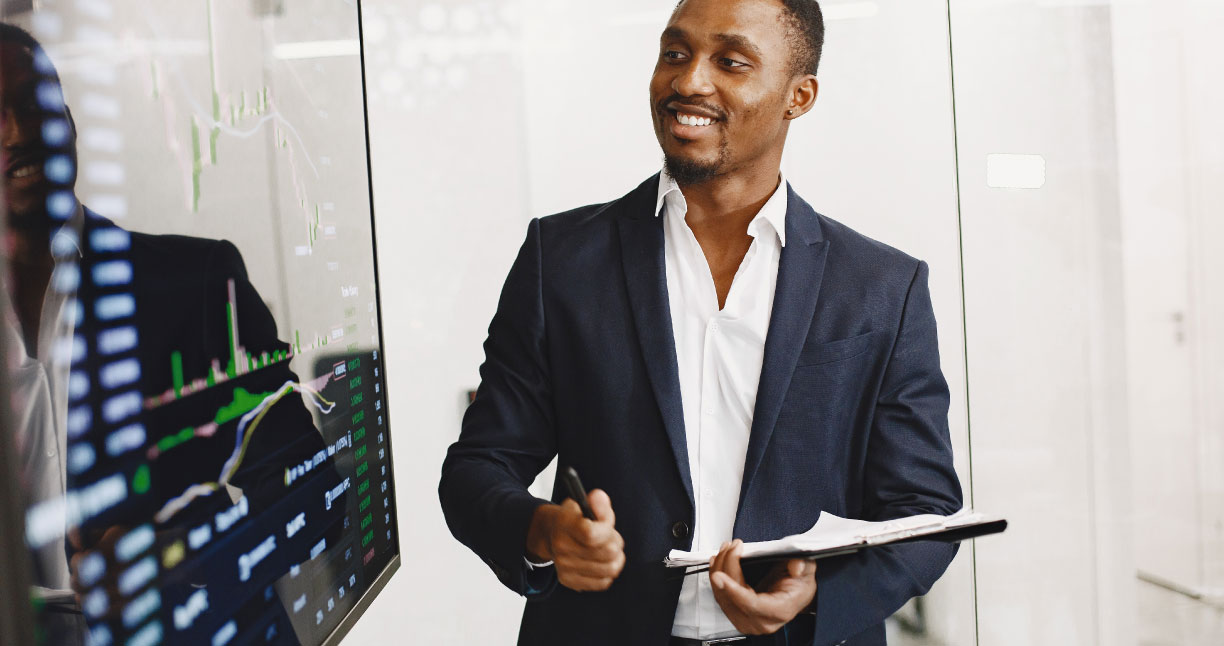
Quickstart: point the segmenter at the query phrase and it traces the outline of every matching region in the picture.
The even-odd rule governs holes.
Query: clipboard
[[[802,543],[802,535],[768,543],[780,543],[778,548],[764,549],[761,553],[740,557],[743,564],[761,563],[798,558],[817,560],[848,555],[883,546],[921,541],[933,541],[953,543],[999,533],[1007,530],[1007,519],[968,512],[962,512],[952,516],[932,518],[944,518],[942,522],[929,521],[907,525],[907,519],[882,523],[862,523],[864,531],[810,549],[785,547],[784,542]],[[665,561],[670,575],[679,577],[709,571],[709,559],[695,563],[690,559],[676,559],[674,551]]]

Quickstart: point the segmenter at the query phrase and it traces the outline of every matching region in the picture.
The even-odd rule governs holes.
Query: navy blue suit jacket
[[[504,584],[527,597],[519,644],[624,644],[664,646],[669,638],[681,583],[661,565],[669,550],[690,548],[694,505],[665,275],[663,221],[655,213],[657,174],[621,199],[532,221],[489,329],[479,389],[443,465],[439,494],[451,532],[485,561]],[[950,514],[961,508],[961,489],[954,470],[947,421],[949,392],[941,371],[925,264],[816,213],[788,187],[786,231],[735,525],[735,537],[750,541],[773,539],[810,529],[821,512],[876,521],[923,513]],[[554,573],[528,570],[523,559],[528,525],[540,501],[525,489],[553,457],[581,473],[586,485],[609,493],[625,543],[626,567],[608,591],[578,593],[557,584]],[[912,543],[819,563],[816,616],[802,615],[792,623],[816,643],[883,641],[882,621],[911,597],[925,593],[950,563],[956,548],[938,543]]]

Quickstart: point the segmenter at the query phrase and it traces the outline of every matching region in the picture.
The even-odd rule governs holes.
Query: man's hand
[[[596,517],[595,522],[585,518],[576,502],[569,498],[561,505],[544,505],[536,509],[529,528],[527,543],[528,556],[532,561],[549,560],[554,562],[559,582],[566,587],[578,591],[592,591],[607,590],[625,565],[624,540],[614,527],[615,519],[609,496],[601,490],[595,489],[588,494],[588,502]]]
[[[759,591],[746,584],[740,565],[740,554],[743,541],[737,539],[723,545],[711,564],[710,575],[714,597],[735,628],[745,634],[759,635],[775,633],[811,604],[815,597],[817,588],[815,561],[792,559],[777,565],[759,585]]]

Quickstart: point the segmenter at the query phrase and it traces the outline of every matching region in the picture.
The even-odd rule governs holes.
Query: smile
[[[676,120],[682,125],[691,126],[709,126],[718,120],[711,118],[688,114],[681,112],[677,112],[675,115]]]
[[[17,167],[8,173],[9,177],[13,179],[19,179],[31,176],[38,172],[40,168],[38,164],[28,164]]]

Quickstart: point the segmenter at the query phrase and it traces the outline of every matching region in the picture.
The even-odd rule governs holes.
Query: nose
[[[705,61],[698,59],[693,59],[673,78],[672,89],[681,96],[706,96],[712,94],[714,90],[707,71],[707,65]]]
[[[0,143],[7,147],[16,132],[16,116],[13,110],[6,105],[0,111]]]
[[[35,116],[27,114],[22,111],[6,106],[0,112],[0,144],[7,148],[19,145],[25,140],[37,135],[41,120]]]

